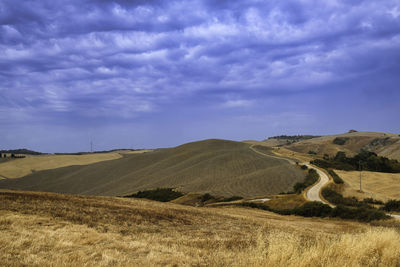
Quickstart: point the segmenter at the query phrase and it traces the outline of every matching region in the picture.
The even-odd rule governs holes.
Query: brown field
[[[153,189],[159,187],[169,187],[176,188],[180,191],[204,194],[208,193],[218,196],[232,196],[253,197],[290,191],[296,182],[303,181],[305,174],[298,167],[290,165],[287,161],[258,154],[249,148],[249,145],[244,143],[216,139],[190,143],[173,148],[157,150],[149,153],[124,155],[121,159],[111,160],[84,166],[74,166],[38,172],[19,179],[0,180],[0,188],[30,190],[63,193],[94,195],[120,196],[133,193],[140,190]]]
[[[374,172],[362,171],[362,187],[363,193],[358,192],[359,188],[359,183],[360,173],[357,171],[345,171],[335,170],[336,173],[345,181],[345,185],[343,194],[346,196],[354,196],[360,199],[362,199],[371,197],[378,200],[386,201],[390,199],[400,199],[400,173],[390,173]]]
[[[44,266],[194,266],[400,266],[400,225],[393,220],[372,225],[346,221],[286,216],[282,216],[254,209],[229,207],[199,208],[141,200],[106,197],[94,197],[11,191],[1,191],[0,196],[0,266],[21,266],[25,265]]]
[[[92,164],[98,162],[109,160],[117,159],[123,157],[118,153],[94,153],[96,154],[73,155],[51,155],[29,156],[25,158],[16,159],[5,162],[0,164],[0,177],[7,178],[17,178],[22,177],[37,171],[52,169],[75,165],[85,165]]]

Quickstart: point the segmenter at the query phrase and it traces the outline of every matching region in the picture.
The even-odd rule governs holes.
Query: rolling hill
[[[262,156],[249,149],[249,145],[245,143],[213,139],[185,144],[174,148],[155,150],[157,151],[141,154],[126,154],[123,158],[101,162],[83,166],[72,166],[37,172],[18,179],[6,179],[0,181],[0,188],[16,189],[78,194],[115,196],[128,194],[141,190],[162,187],[172,187],[184,192],[210,193],[216,195],[227,196],[238,195],[244,197],[262,196],[268,194],[275,194],[292,189],[294,184],[304,179],[304,174],[300,169],[284,160]]]
[[[357,154],[362,149],[377,153],[378,155],[394,159],[400,160],[400,135],[396,134],[375,132],[351,132],[349,133],[324,136],[300,141],[286,146],[284,147],[296,152],[307,153],[311,151],[315,152],[320,155],[329,154],[327,155],[334,156],[338,151],[342,151],[351,156]]]

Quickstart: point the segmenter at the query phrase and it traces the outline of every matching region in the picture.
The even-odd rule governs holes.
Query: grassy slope
[[[354,196],[358,198],[358,199],[362,199],[371,197],[378,200],[386,201],[390,199],[400,199],[400,173],[394,173],[396,174],[388,173],[371,172],[363,171],[362,174],[362,185],[363,193],[358,193],[359,187],[359,183],[360,173],[357,171],[346,171],[334,170],[345,182],[345,186],[343,194],[346,196]]]
[[[349,133],[337,135],[330,135],[303,141],[287,146],[285,147],[291,150],[304,153],[308,153],[310,151],[314,151],[321,155],[326,154],[333,156],[339,151],[344,151],[349,155],[353,155],[359,152],[361,148],[366,148],[382,156],[400,160],[400,136],[396,134],[372,132],[356,132],[354,133]],[[339,145],[333,144],[333,140],[337,137],[345,137],[350,139],[343,145]],[[372,146],[370,144],[374,139],[378,139],[383,143]],[[387,137],[389,140],[384,141]]]
[[[0,193],[0,265],[5,266],[29,265],[42,266],[56,266],[60,265],[79,266],[153,266],[157,265],[164,266],[312,266],[400,266],[400,242],[399,223],[393,222],[379,223],[381,227],[344,221],[276,215],[268,212],[246,208],[196,208],[167,203],[160,203],[143,200],[66,195],[43,193],[6,191]]]
[[[203,193],[208,192],[214,195],[222,195],[226,196],[235,195],[246,197],[270,194],[291,190],[295,183],[304,179],[304,174],[298,168],[289,165],[286,161],[262,156],[249,149],[249,145],[237,142],[220,140],[208,140],[186,144],[175,148],[160,150],[138,155],[125,155],[123,159],[112,160],[85,166],[74,166],[39,172],[33,174],[17,180],[0,180],[0,188],[9,188],[67,193],[74,193],[96,195],[122,195],[145,189],[160,187],[176,187],[185,192],[196,192]]]

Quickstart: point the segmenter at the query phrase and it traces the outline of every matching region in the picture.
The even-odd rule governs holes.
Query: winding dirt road
[[[306,198],[310,201],[316,201],[321,202],[328,205],[333,208],[335,206],[326,201],[321,198],[321,191],[324,186],[329,182],[329,178],[323,171],[308,163],[300,163],[301,165],[305,165],[310,169],[315,169],[319,175],[320,178],[318,182],[311,187],[310,187],[306,193]],[[268,155],[254,149],[254,145],[250,145],[250,149],[254,151],[254,152],[267,157],[270,157],[279,159],[283,159],[287,161],[291,164],[295,164],[297,163],[293,160],[281,157],[270,155]],[[400,215],[392,214],[386,214],[396,219],[400,219]]]
[[[320,177],[319,181],[310,188],[308,190],[306,194],[306,196],[309,201],[318,201],[331,206],[332,208],[333,206],[333,205],[322,199],[320,194],[323,187],[329,182],[329,178],[324,172],[308,163],[302,163],[305,165],[310,169],[312,169],[316,170]]]

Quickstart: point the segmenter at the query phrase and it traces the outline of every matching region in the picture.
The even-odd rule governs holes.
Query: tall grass
[[[400,266],[400,241],[399,224],[393,223],[393,228],[373,227],[368,225],[343,221],[286,217],[258,210],[245,208],[197,208],[144,200],[29,193],[0,193],[0,266],[189,266]]]

